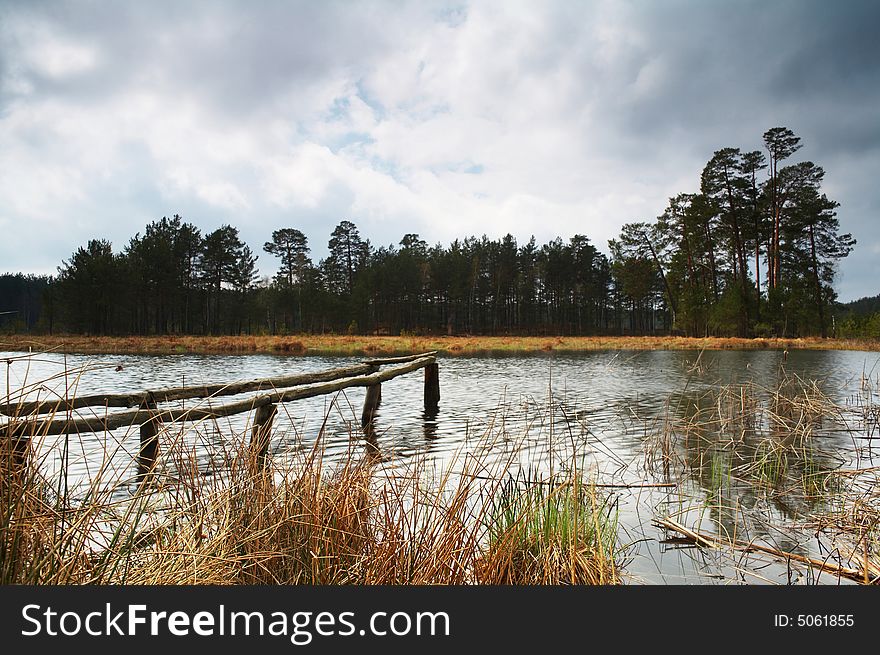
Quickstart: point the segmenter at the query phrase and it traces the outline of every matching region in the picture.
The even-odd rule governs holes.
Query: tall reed
[[[174,432],[166,425],[162,433],[164,462],[145,482],[134,484],[133,465],[124,471],[103,466],[90,482],[71,495],[46,477],[46,462],[31,452],[24,462],[4,455],[0,504],[0,582],[7,584],[405,584],[495,584],[513,582],[540,584],[608,584],[620,582],[615,562],[616,522],[607,502],[595,487],[572,473],[551,483],[531,478],[520,495],[506,480],[516,474],[515,453],[500,458],[491,442],[499,437],[490,430],[481,437],[487,443],[447,463],[438,476],[427,456],[412,458],[407,465],[389,465],[358,445],[359,434],[351,434],[353,445],[347,454],[327,462],[322,437],[304,455],[262,467],[243,437],[232,440],[222,459],[222,469],[208,477],[200,467],[185,429]],[[523,515],[505,525],[502,516]]]

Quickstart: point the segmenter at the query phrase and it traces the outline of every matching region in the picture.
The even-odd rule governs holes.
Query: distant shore
[[[0,351],[47,351],[89,354],[165,354],[272,353],[298,355],[370,355],[435,351],[450,355],[470,355],[484,353],[568,352],[602,350],[743,350],[761,349],[792,350],[798,349],[880,351],[880,339],[828,339],[814,338],[792,339],[761,338],[753,339],[710,337],[706,338],[605,336],[585,337],[540,336],[532,337],[504,336],[373,336],[323,335],[255,336],[142,336],[120,337],[69,335],[36,336],[32,335],[0,335]]]

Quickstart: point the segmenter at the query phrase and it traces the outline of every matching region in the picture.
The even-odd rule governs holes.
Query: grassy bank
[[[803,349],[880,351],[880,340],[860,339],[769,339],[657,337],[558,337],[460,336],[446,337],[424,336],[358,336],[336,335],[250,336],[163,336],[99,337],[75,335],[32,336],[28,335],[8,335],[0,337],[0,350],[21,351],[51,351],[90,354],[161,354],[268,353],[344,355],[369,355],[436,351],[452,355],[468,355],[486,353],[570,352],[600,350],[686,350],[767,349],[784,350]]]

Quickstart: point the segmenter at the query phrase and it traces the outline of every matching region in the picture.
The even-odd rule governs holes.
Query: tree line
[[[470,237],[431,246],[416,233],[405,234],[397,244],[374,247],[350,220],[342,220],[330,234],[326,257],[314,262],[307,236],[294,226],[276,229],[261,250],[277,260],[275,276],[260,280],[256,266],[258,256],[229,224],[206,234],[178,215],[153,221],[116,253],[106,239],[92,239],[61,263],[55,276],[0,275],[0,313],[0,326],[19,330],[100,334],[229,334],[342,332],[364,334],[657,334],[753,336],[828,334],[836,262],[851,252],[856,240],[840,231],[836,204],[821,191],[824,170],[810,161],[783,165],[800,147],[800,139],[786,128],[774,128],[764,133],[765,152],[726,148],[716,151],[701,173],[699,193],[677,194],[656,220],[629,223],[608,243],[610,255],[603,254],[584,234],[538,244],[534,237],[521,244],[510,234],[498,239]]]
[[[870,297],[866,297],[840,305],[836,309],[833,316],[836,336],[846,338],[880,338],[880,295]]]
[[[827,336],[834,325],[830,311],[837,297],[833,286],[839,260],[849,255],[857,241],[848,233],[841,233],[836,211],[839,205],[821,190],[825,171],[810,160],[783,165],[801,148],[801,140],[789,128],[777,127],[763,133],[764,151],[727,147],[716,151],[702,170],[699,193],[683,193],[672,197],[663,213],[655,221],[624,224],[619,238],[610,242],[615,280],[636,315],[659,304],[669,312],[672,326],[685,335],[785,336],[800,335]]]

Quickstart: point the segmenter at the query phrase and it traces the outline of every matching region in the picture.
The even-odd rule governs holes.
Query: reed
[[[616,584],[620,582],[617,554],[617,516],[613,505],[607,497],[601,497],[596,488],[574,476],[561,481],[547,482],[530,478],[508,480],[492,500],[489,515],[488,547],[477,563],[477,578],[484,584],[534,585],[539,584]]]
[[[505,432],[508,456],[497,456],[499,435],[491,428],[478,438],[486,441],[436,471],[427,457],[414,457],[404,467],[389,464],[361,445],[362,434],[352,433],[350,451],[328,462],[322,434],[308,452],[264,467],[247,443],[246,433],[230,439],[216,458],[214,474],[207,476],[191,431],[164,425],[160,433],[162,460],[152,475],[138,484],[132,466],[114,469],[114,453],[108,452],[93,479],[71,491],[49,475],[47,458],[59,445],[34,447],[25,460],[4,452],[0,504],[0,584],[221,584],[384,584],[497,584],[519,580],[535,584],[608,584],[620,582],[615,562],[616,521],[594,485],[571,476],[545,495],[546,483],[534,478],[515,506],[523,512],[528,531],[502,536],[498,504],[513,501],[513,488],[502,481],[513,475],[516,450]],[[517,554],[524,576],[506,579],[496,573],[517,539],[530,541],[527,561]],[[207,422],[196,425],[196,433],[215,429]],[[205,444],[212,441],[210,433],[198,435]],[[516,547],[524,554],[525,542]]]
[[[646,440],[642,471],[664,480],[689,481],[703,493],[701,503],[695,493],[689,503],[683,503],[656,524],[680,526],[686,516],[697,528],[674,529],[701,545],[789,558],[821,571],[845,571],[845,577],[873,585],[880,581],[880,489],[877,467],[842,468],[849,460],[828,443],[829,436],[851,437],[857,465],[862,448],[854,440],[872,437],[873,394],[865,394],[848,403],[835,402],[825,393],[819,380],[806,380],[782,371],[776,384],[768,389],[752,383],[717,387],[673,396]],[[784,544],[819,542],[819,550],[830,562],[817,568],[814,559],[772,544],[753,542],[757,535],[761,542],[774,535]],[[707,514],[712,518],[712,534],[699,530]]]
[[[390,462],[366,443],[358,427],[352,428],[349,451],[330,457],[321,432],[310,449],[262,465],[249,447],[249,429],[235,435],[207,420],[187,429],[166,423],[159,432],[161,461],[149,480],[139,484],[122,439],[108,437],[86,484],[68,484],[63,467],[82,446],[77,435],[53,441],[36,434],[24,458],[11,439],[0,439],[0,584],[353,584],[410,585],[433,584],[619,584],[624,578],[617,498],[583,474],[584,445],[575,434],[552,439],[553,400],[521,435],[512,435],[502,416],[463,440],[462,452],[437,468],[428,453]],[[823,444],[829,429],[872,436],[873,394],[862,395],[848,405],[832,402],[818,382],[785,375],[771,389],[752,384],[711,387],[670,396],[665,413],[632,423],[646,441],[642,473],[696,492],[680,498],[676,520],[712,518],[715,544],[751,544],[754,535],[787,534],[822,540],[823,551],[838,553],[841,566],[862,572],[865,583],[880,580],[880,482],[877,467],[846,468]],[[550,438],[551,473],[538,468],[523,470],[522,457],[534,458],[533,442]],[[772,543],[761,551],[767,556],[788,552]]]

